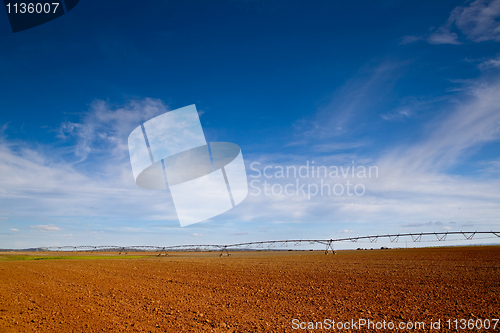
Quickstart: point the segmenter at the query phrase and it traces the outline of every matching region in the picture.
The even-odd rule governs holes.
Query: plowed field
[[[0,332],[226,332],[307,332],[312,325],[324,332],[329,323],[358,324],[363,321],[375,323],[426,323],[418,331],[430,331],[430,323],[441,320],[441,331],[454,331],[456,318],[459,332],[462,318],[477,325],[490,323],[489,331],[500,331],[500,324],[493,330],[494,319],[500,318],[500,246],[359,251],[338,251],[336,255],[305,251],[281,252],[233,252],[230,257],[219,257],[218,253],[172,253],[167,257],[156,257],[146,253],[121,255],[130,259],[115,259],[118,254],[67,254],[68,258],[46,259],[55,253],[32,254],[0,253]],[[374,331],[373,327],[358,327],[354,331]],[[448,329],[448,318],[453,326]]]

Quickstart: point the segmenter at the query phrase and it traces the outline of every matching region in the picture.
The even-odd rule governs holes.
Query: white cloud
[[[8,217],[0,217],[0,220],[8,220]]]
[[[368,145],[368,143],[359,141],[357,142],[342,142],[324,143],[315,145],[311,147],[312,150],[316,152],[321,153],[329,152],[329,153],[342,151],[347,150],[351,150],[357,148],[363,147]]]
[[[490,161],[485,161],[480,163],[482,167],[480,171],[485,174],[490,175],[496,176],[500,176],[500,160],[494,160]]]
[[[403,120],[412,116],[413,112],[411,110],[404,108],[399,110],[398,110],[395,112],[384,114],[380,116],[385,120],[390,121],[399,121]]]
[[[448,169],[457,166],[470,154],[483,145],[500,139],[500,81],[471,80],[453,102],[452,107],[446,102],[446,108],[440,108],[440,103],[451,101],[446,97],[426,99],[410,98],[403,100],[395,110],[384,115],[391,120],[396,118],[407,119],[425,114],[432,118],[422,127],[417,139],[402,138],[393,144],[381,148],[361,141],[357,135],[352,145],[345,137],[358,130],[357,126],[368,112],[365,108],[381,86],[388,87],[384,82],[394,82],[384,77],[394,74],[391,70],[385,72],[380,69],[370,75],[345,85],[326,108],[319,111],[316,118],[298,123],[295,129],[301,139],[293,141],[293,146],[308,147],[301,153],[284,153],[245,155],[248,165],[254,161],[261,161],[261,168],[267,165],[304,165],[307,160],[315,159],[316,165],[339,165],[350,164],[352,159],[358,164],[379,166],[380,177],[360,181],[366,186],[366,195],[359,197],[318,195],[308,200],[307,196],[266,195],[252,196],[253,188],[244,202],[224,215],[225,219],[258,224],[288,226],[299,225],[297,229],[303,237],[313,236],[319,237],[342,230],[351,230],[357,234],[377,233],[392,230],[402,231],[412,226],[420,231],[433,230],[456,230],[458,225],[474,221],[474,228],[486,230],[498,229],[500,212],[500,180],[482,173],[480,177],[448,174]],[[260,181],[266,180],[271,184],[286,185],[296,179],[266,179],[261,176]],[[458,221],[454,223],[427,223],[430,219],[437,221]],[[326,179],[331,184],[346,181],[341,179]],[[346,132],[342,137],[336,132],[340,127]],[[368,154],[361,149],[368,145],[372,151]],[[266,239],[274,229],[269,227]],[[317,180],[304,180],[312,184]],[[249,175],[257,174],[248,169]],[[321,224],[320,228],[312,228],[317,224]],[[348,153],[342,149],[353,149]],[[329,152],[319,156],[318,152]],[[250,182],[256,178],[249,177]]]
[[[56,225],[50,224],[48,225],[35,225],[29,226],[33,229],[36,229],[42,231],[58,231],[62,230],[61,228],[54,226]]]
[[[441,119],[424,141],[411,147],[402,147],[389,154],[379,162],[384,165],[397,165],[402,170],[414,170],[418,169],[435,172],[453,164],[468,150],[487,142],[495,141],[500,139],[500,81],[489,83],[485,83],[469,88],[470,100],[459,106],[455,112],[445,119]]]
[[[450,16],[450,20],[465,34],[468,39],[475,42],[494,41],[500,41],[500,0],[476,0],[467,7],[457,7]]]
[[[55,225],[75,235],[78,230],[85,230],[84,223],[92,230],[109,230],[119,225],[135,227],[139,223],[161,216],[163,220],[173,220],[178,226],[174,206],[167,191],[143,190],[135,185],[128,154],[127,138],[130,130],[151,116],[167,111],[167,107],[159,100],[146,99],[139,101],[133,101],[122,107],[112,109],[104,102],[95,102],[87,114],[82,117],[81,122],[72,127],[65,123],[58,136],[71,145],[64,148],[57,147],[61,144],[34,146],[19,140],[10,140],[7,135],[0,139],[0,211],[16,215],[16,227],[33,225],[34,230],[53,230],[50,226]],[[51,245],[51,239],[44,235],[43,244]],[[83,147],[91,147],[88,152]]]
[[[492,68],[500,68],[500,55],[495,58],[486,60],[479,64],[479,68],[482,70],[484,70]]]
[[[373,113],[373,111],[389,97],[393,87],[398,79],[403,75],[405,68],[409,62],[382,61],[382,62],[375,64],[370,63],[360,69],[357,74],[334,93],[330,102],[320,108],[314,117],[306,119],[306,118],[298,120],[294,125],[295,132],[298,138],[293,144],[302,144],[309,143],[308,139],[313,138],[317,146],[318,141],[336,139],[350,136],[353,133],[361,131],[367,126],[367,121],[362,121],[364,117]]]
[[[10,228],[10,231],[16,232],[20,231],[18,229],[14,228]]]
[[[400,44],[404,45],[416,42],[424,39],[424,36],[407,35],[402,37],[401,40]]]
[[[443,102],[448,101],[449,98],[446,96],[442,96],[430,98],[411,96],[407,96],[400,99],[399,104],[395,109],[381,115],[382,119],[389,121],[405,121],[413,118],[418,117],[425,113],[432,108],[436,108],[436,106]]]
[[[444,27],[440,27],[437,31],[433,33],[428,36],[427,41],[431,44],[452,44],[457,45],[461,44],[458,40],[458,36],[455,32],[450,32],[449,28]]]
[[[461,44],[458,35],[452,31],[455,27],[464,34],[467,39],[477,43],[488,41],[500,41],[500,0],[476,0],[468,6],[458,6],[452,11],[449,18],[445,24],[427,37],[427,41],[432,44]]]
[[[307,196],[265,195],[253,196],[254,189],[250,188],[250,195],[241,205],[228,212],[228,216],[241,221],[283,223],[321,223],[323,229],[330,225],[336,228],[329,232],[336,232],[341,225],[350,231],[368,233],[373,227],[375,232],[389,228],[396,230],[404,224],[413,225],[419,229],[449,227],[455,229],[455,225],[426,224],[429,219],[442,220],[453,220],[462,223],[473,220],[481,228],[498,229],[498,217],[500,213],[500,180],[482,173],[480,178],[447,174],[449,168],[459,165],[464,158],[483,145],[500,139],[500,82],[487,82],[483,81],[472,82],[464,91],[466,97],[461,103],[455,102],[455,109],[440,114],[422,128],[421,140],[405,140],[385,148],[387,153],[380,154],[376,160],[370,160],[362,153],[355,151],[348,155],[337,152],[331,155],[315,156],[316,165],[341,165],[354,159],[357,164],[378,165],[380,177],[360,180],[366,187],[366,195],[359,197],[318,195],[308,200]],[[304,165],[311,155],[305,154],[294,155],[274,154],[257,156],[258,160],[262,162],[261,169],[267,165]],[[421,110],[435,106],[442,100],[422,101],[414,100],[407,103],[410,110]],[[265,179],[271,184],[279,184],[283,187],[296,179],[267,179],[260,177],[261,184]],[[346,182],[342,179],[325,179],[329,183]],[[339,140],[335,138],[329,138],[333,148]],[[319,183],[319,180],[303,180],[307,183]],[[492,162],[487,165],[493,169],[497,165]],[[318,139],[311,132],[310,140]],[[249,170],[249,175],[257,174]],[[250,182],[256,178],[249,177]]]
[[[362,197],[315,196],[308,200],[306,196],[249,196],[243,203],[214,220],[199,225],[203,233],[196,229],[181,235],[206,238],[211,242],[228,242],[228,236],[234,236],[238,230],[230,226],[250,223],[251,233],[240,233],[239,241],[260,236],[286,238],[296,224],[301,236],[323,237],[325,232],[335,234],[339,229],[359,234],[375,232],[385,228],[400,227],[402,223],[452,219],[463,224],[470,220],[492,226],[500,214],[498,204],[500,184],[496,181],[481,181],[446,175],[442,171],[445,166],[453,163],[472,147],[497,138],[494,125],[496,118],[494,106],[498,101],[498,87],[494,84],[470,87],[471,100],[448,117],[440,124],[435,124],[426,139],[409,146],[399,146],[375,161],[357,153],[355,149],[369,146],[364,140],[354,142],[334,140],[326,134],[322,137],[330,141],[316,141],[312,131],[305,138],[317,144],[311,151],[318,165],[340,165],[341,161],[348,163],[379,165],[380,178],[363,180],[368,192]],[[66,162],[67,153],[52,147],[42,146],[34,148],[20,142],[13,143],[4,138],[0,145],[0,209],[9,209],[9,214],[16,214],[16,220],[35,221],[32,230],[58,231],[64,229],[71,237],[62,236],[58,233],[50,240],[46,232],[40,244],[53,245],[59,241],[65,245],[69,243],[80,245],[86,241],[83,235],[92,235],[90,239],[100,243],[128,243],[140,234],[145,235],[142,244],[152,244],[154,238],[163,246],[167,241],[176,244],[190,240],[181,238],[175,210],[167,191],[146,191],[135,186],[128,158],[126,141],[128,132],[144,120],[140,114],[142,108],[128,105],[112,110],[104,103],[97,103],[100,107],[93,106],[89,112],[98,114],[84,116],[74,131],[64,132],[64,139],[75,144],[71,147],[77,156],[84,146],[91,147],[90,153],[79,155],[80,163]],[[254,155],[257,159],[266,163],[303,165],[307,158],[302,154],[285,154]],[[113,121],[116,110],[123,110],[129,120],[123,123],[128,130],[116,129]],[[364,91],[367,100],[376,93],[360,81],[356,85],[356,91]],[[163,220],[165,232],[159,233],[158,228],[150,226],[151,221]],[[329,123],[328,116],[336,117],[338,112],[324,113],[316,119]],[[365,101],[352,106],[353,113],[364,112],[356,107],[365,108]],[[152,116],[162,110],[157,101],[152,103]],[[402,106],[415,112],[411,101]],[[322,224],[322,228],[303,227],[315,223]],[[84,134],[93,133],[99,138],[92,140]],[[135,104],[145,107],[149,104],[144,100]],[[317,151],[336,153],[318,156]],[[259,229],[254,225],[265,225],[269,229]],[[39,233],[31,232],[29,237],[36,237]],[[251,155],[247,154],[244,160],[251,161]],[[212,232],[214,226],[218,226],[217,233]],[[349,121],[344,121],[345,126],[353,124]],[[106,125],[99,124],[100,118]],[[354,150],[347,153],[342,150]]]
[[[89,112],[84,113],[81,120],[77,123],[69,121],[62,123],[58,131],[58,137],[64,140],[75,140],[74,153],[82,161],[86,159],[89,154],[110,154],[113,156],[121,157],[128,152],[127,138],[131,131],[142,123],[160,114],[167,112],[169,109],[162,101],[155,99],[148,98],[141,100],[133,100],[124,106],[117,108],[110,107],[106,102],[99,100],[93,103]]]
[[[137,232],[141,231],[141,228],[131,227],[122,227],[122,230],[129,232]]]

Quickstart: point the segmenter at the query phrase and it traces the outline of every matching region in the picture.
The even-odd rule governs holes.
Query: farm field
[[[320,251],[266,252],[234,252],[228,257],[219,257],[219,253],[171,253],[166,257],[158,257],[151,253],[97,253],[0,253],[0,332],[271,332],[304,332],[313,330],[301,329],[313,322],[318,332],[335,330],[318,329],[316,322],[348,322],[363,320],[375,322],[425,322],[425,329],[412,331],[430,331],[430,323],[441,319],[441,329],[432,331],[464,331],[446,328],[446,320],[473,319],[474,323],[491,323],[490,331],[500,331],[500,323],[493,330],[494,320],[500,318],[500,246],[472,246],[462,247],[352,251],[338,251],[336,255],[325,255]],[[364,326],[355,331],[375,331]]]

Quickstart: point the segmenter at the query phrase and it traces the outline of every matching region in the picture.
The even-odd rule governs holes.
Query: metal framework
[[[92,252],[101,251],[116,251],[120,253],[136,252],[140,251],[149,252],[159,252],[158,256],[164,253],[168,256],[167,251],[193,251],[197,252],[208,251],[220,251],[221,258],[225,254],[229,256],[229,250],[236,251],[241,250],[264,249],[265,245],[269,249],[274,248],[278,245],[279,248],[288,247],[289,243],[295,246],[299,246],[305,243],[326,245],[325,254],[329,254],[330,250],[334,254],[336,254],[332,243],[346,241],[357,242],[360,240],[368,240],[372,243],[376,243],[379,238],[388,238],[391,243],[397,243],[400,237],[410,237],[415,242],[421,242],[423,236],[430,236],[434,235],[439,242],[446,241],[447,235],[462,235],[468,241],[472,240],[477,234],[489,234],[500,238],[500,231],[477,231],[471,232],[453,231],[444,233],[432,232],[406,233],[364,236],[350,237],[334,239],[301,239],[279,240],[260,241],[239,243],[224,245],[211,244],[199,245],[150,246],[63,246],[45,247],[37,248],[38,251],[62,251],[69,252],[88,251]]]

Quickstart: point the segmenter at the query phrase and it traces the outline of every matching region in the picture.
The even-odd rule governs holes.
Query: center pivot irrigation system
[[[44,247],[37,248],[37,251],[63,251],[67,252],[86,251],[118,251],[120,252],[139,251],[160,252],[158,256],[169,251],[220,251],[220,256],[227,254],[229,257],[229,250],[233,251],[250,250],[286,248],[289,245],[299,246],[303,244],[321,244],[326,246],[325,255],[330,251],[335,254],[333,243],[345,241],[356,242],[360,240],[368,240],[372,243],[376,243],[379,238],[388,238],[391,243],[397,243],[401,237],[411,237],[412,242],[421,242],[422,237],[435,236],[438,242],[446,241],[448,235],[462,235],[468,241],[472,240],[476,235],[485,234],[493,236],[479,239],[483,239],[500,238],[500,232],[496,231],[477,231],[471,232],[455,231],[442,233],[434,232],[407,233],[366,236],[350,237],[334,239],[301,239],[279,240],[249,242],[223,245],[210,244],[206,245],[187,245],[161,246],[75,246]]]

